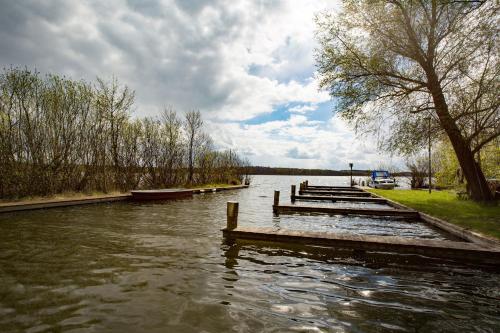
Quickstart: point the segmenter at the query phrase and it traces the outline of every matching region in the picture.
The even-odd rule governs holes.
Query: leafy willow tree
[[[319,48],[316,55],[321,87],[329,90],[331,96],[339,100],[337,107],[343,117],[352,123],[358,129],[370,130],[380,132],[390,148],[406,153],[420,147],[426,140],[426,118],[431,117],[433,137],[447,136],[451,143],[469,187],[471,198],[478,200],[492,200],[492,194],[489,190],[483,172],[474,157],[482,148],[500,135],[499,97],[499,66],[498,19],[499,6],[497,1],[418,1],[344,0],[342,11],[338,14],[325,13],[317,18]],[[390,134],[381,130],[380,124],[390,124]]]

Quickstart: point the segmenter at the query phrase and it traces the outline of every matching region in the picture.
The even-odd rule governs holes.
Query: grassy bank
[[[385,190],[369,189],[369,191],[392,200],[400,203],[417,210],[439,218],[462,227],[471,229],[500,239],[500,206],[483,205],[469,200],[459,200],[454,192],[446,191],[433,191],[430,195],[427,191],[421,190]]]

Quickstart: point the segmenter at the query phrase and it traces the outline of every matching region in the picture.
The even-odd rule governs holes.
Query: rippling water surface
[[[289,185],[301,181],[299,177],[255,176],[250,189],[197,196],[190,199],[161,204],[155,203],[134,204],[117,203],[53,209],[0,215],[0,332],[299,332],[500,332],[500,275],[450,263],[436,262],[424,265],[413,257],[365,255],[311,247],[279,246],[274,244],[241,242],[225,243],[219,230],[225,226],[225,203],[229,200],[240,201],[240,224],[268,227],[357,232],[361,229],[370,234],[383,234],[390,230],[387,220],[368,221],[322,216],[289,216],[273,217],[271,209],[274,188],[282,191],[282,202],[289,202]],[[442,234],[423,225],[393,220],[395,229],[403,237],[447,238]],[[311,184],[328,184],[345,185],[347,179],[340,177],[308,177]]]

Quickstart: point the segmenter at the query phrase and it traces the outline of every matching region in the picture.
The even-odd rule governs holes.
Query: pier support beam
[[[279,203],[280,191],[275,190],[274,193],[273,211],[275,213],[278,211],[276,210],[279,205]]]
[[[229,230],[233,230],[237,228],[237,224],[239,208],[239,203],[237,202],[236,202],[231,201],[227,202],[227,229]]]

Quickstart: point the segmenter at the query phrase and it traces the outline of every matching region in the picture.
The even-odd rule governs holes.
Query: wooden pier
[[[4,203],[0,203],[0,213],[7,213],[43,209],[84,205],[125,201],[129,201],[133,198],[131,194],[121,194],[117,195],[103,195],[96,197],[91,196],[75,199],[46,199]],[[248,188],[250,185],[233,185],[231,186],[203,188],[192,189],[193,194],[211,193]]]
[[[222,230],[224,237],[238,239],[256,240],[283,243],[289,243],[311,245],[381,252],[394,252],[402,254],[413,254],[437,258],[450,259],[469,262],[496,265],[500,264],[500,251],[497,249],[485,248],[472,243],[462,242],[427,240],[387,236],[372,236],[348,234],[338,234],[319,232],[311,232],[287,230],[278,230],[270,228],[259,228],[237,227],[233,229],[226,228]]]
[[[315,195],[346,196],[367,197],[371,197],[371,193],[363,191],[352,191],[344,190],[346,191],[330,190],[303,190],[298,192],[301,195]]]
[[[337,196],[329,195],[331,196],[323,195],[319,196],[307,195],[297,195],[293,197],[296,200],[304,200],[321,201],[338,202],[336,201],[355,202],[376,203],[383,204],[387,204],[388,202],[385,198],[370,197],[366,197],[344,196]]]
[[[378,217],[394,217],[414,220],[428,224],[463,241],[447,241],[420,239],[391,236],[376,236],[307,231],[287,230],[278,230],[274,228],[258,228],[238,226],[237,218],[238,202],[228,202],[228,212],[227,227],[222,230],[224,236],[228,239],[237,239],[253,241],[263,241],[277,243],[291,243],[333,248],[375,252],[381,253],[388,252],[406,255],[416,255],[428,260],[445,259],[477,264],[494,265],[500,265],[500,246],[484,241],[477,237],[469,237],[462,231],[454,231],[453,226],[436,220],[429,224],[429,217],[422,217],[419,212],[382,198],[374,196],[360,188],[331,186],[309,186],[307,182],[300,183],[298,196],[295,185],[291,186],[290,198],[292,203],[297,200],[346,201],[379,203],[387,205],[387,209],[373,209],[349,207],[308,206],[296,205],[280,205],[280,191],[275,191],[272,209],[275,214],[306,213],[311,213],[343,215],[358,215]]]
[[[307,189],[316,190],[328,190],[349,191],[364,191],[361,189],[356,187],[342,186],[307,186]]]
[[[390,209],[376,209],[354,208],[321,207],[317,206],[312,207],[310,206],[288,205],[279,205],[277,206],[273,206],[273,211],[278,214],[295,213],[320,213],[334,215],[357,215],[376,216],[399,217],[413,219],[419,219],[419,215],[417,211],[410,210]]]

